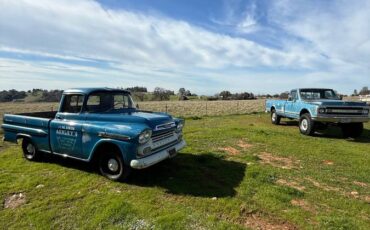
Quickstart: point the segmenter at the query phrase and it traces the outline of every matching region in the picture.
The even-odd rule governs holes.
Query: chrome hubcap
[[[307,119],[303,119],[301,122],[301,129],[305,131],[306,131],[308,127],[308,123]]]
[[[27,149],[28,156],[29,155],[33,155],[35,151],[35,149],[33,145],[32,144],[28,144],[26,149]]]
[[[108,165],[109,171],[110,169],[113,173],[114,172],[118,171],[119,167],[118,161],[115,159],[109,159],[108,161]]]

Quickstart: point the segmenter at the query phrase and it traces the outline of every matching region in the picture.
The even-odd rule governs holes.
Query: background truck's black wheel
[[[362,133],[364,128],[363,125],[363,123],[351,123],[349,124],[342,124],[341,126],[342,132],[344,137],[349,137],[356,138],[360,136],[361,136]]]
[[[311,118],[310,114],[306,113],[300,116],[299,125],[300,132],[305,135],[313,135],[315,131],[315,126],[314,122]]]
[[[124,181],[130,175],[131,169],[129,166],[125,165],[121,156],[119,152],[113,151],[109,151],[111,152],[101,153],[98,164],[99,170],[101,174],[111,180],[116,181]]]
[[[277,115],[276,110],[272,110],[271,113],[271,120],[272,124],[278,125],[280,123],[281,117],[282,116]]]
[[[41,154],[39,151],[38,152],[36,147],[30,139],[26,138],[24,138],[22,142],[22,146],[23,154],[26,159],[30,161],[37,161],[41,159]]]

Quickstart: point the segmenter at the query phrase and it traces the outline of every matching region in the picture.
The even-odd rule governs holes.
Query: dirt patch
[[[291,230],[298,229],[298,228],[291,224],[286,222],[280,222],[276,221],[276,222],[269,221],[265,219],[257,214],[249,214],[244,220],[244,226],[245,226],[252,229],[267,230]]]
[[[325,160],[321,162],[324,164],[327,165],[334,165],[334,162],[330,160]]]
[[[12,195],[5,198],[4,203],[4,208],[7,208],[14,209],[26,203],[26,196],[22,193],[18,193],[16,194],[12,194]]]
[[[226,152],[231,155],[239,155],[240,153],[240,151],[232,147],[229,146],[227,147],[220,148],[218,149]]]
[[[291,159],[292,158],[281,157],[275,156],[270,153],[266,152],[261,152],[258,156],[262,161],[262,163],[269,164],[275,167],[283,168],[284,169],[289,169],[300,168],[299,163],[301,162]]]
[[[308,202],[302,199],[294,199],[290,201],[293,206],[297,206],[299,207],[306,211],[313,213],[315,210]]]
[[[245,142],[246,141],[241,140],[238,142],[238,146],[243,149],[248,149],[252,147],[253,147],[253,145]]]
[[[302,191],[306,188],[305,187],[301,185],[297,182],[293,181],[287,181],[283,179],[278,179],[276,182],[277,184],[286,186],[296,189],[300,191]]]
[[[361,187],[368,187],[368,184],[363,182],[355,181],[353,181],[353,184]]]
[[[336,191],[336,192],[340,191],[340,189],[335,187],[330,186],[322,183],[320,183],[311,178],[307,177],[306,179],[310,182],[316,187],[322,189],[326,191]]]
[[[365,201],[365,202],[370,203],[370,196],[361,194],[357,191],[353,190],[354,191],[346,191],[343,189],[335,187],[330,186],[323,183],[320,183],[311,178],[307,177],[306,180],[310,182],[316,187],[329,192],[338,192],[340,195],[345,196],[351,198],[359,199]],[[365,185],[360,182],[363,186]],[[359,186],[361,185],[359,184],[358,184]],[[367,184],[366,185],[367,187]]]

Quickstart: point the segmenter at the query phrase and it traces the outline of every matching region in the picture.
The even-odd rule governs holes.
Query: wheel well
[[[300,113],[300,116],[302,116],[302,115],[307,113],[310,114],[310,112],[306,109],[302,109]]]
[[[95,149],[92,156],[91,161],[91,162],[96,163],[99,158],[99,156],[105,152],[110,151],[114,151],[120,153],[121,153],[121,151],[119,147],[115,144],[113,143],[106,142],[98,144],[98,145]]]

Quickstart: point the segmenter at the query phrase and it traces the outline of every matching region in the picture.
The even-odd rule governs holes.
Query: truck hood
[[[307,103],[308,103],[321,106],[355,106],[364,106],[368,105],[364,102],[354,102],[350,101],[332,100],[315,100],[311,101],[307,101]]]
[[[164,113],[144,112],[137,111],[133,112],[122,113],[112,114],[88,114],[86,117],[86,121],[91,121],[120,123],[121,124],[131,123],[131,124],[135,123],[148,126],[152,129],[153,129],[158,125],[167,123],[173,120],[172,116],[169,115]]]

